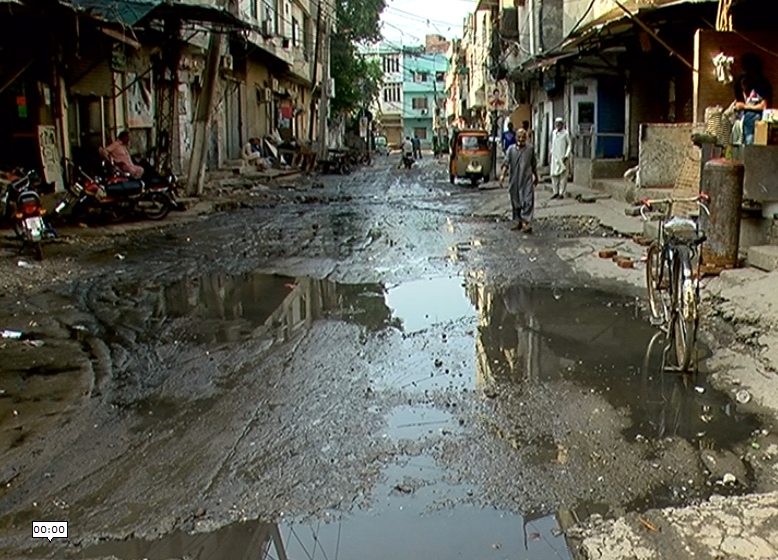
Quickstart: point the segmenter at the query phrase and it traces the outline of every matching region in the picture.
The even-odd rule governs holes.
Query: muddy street
[[[578,216],[573,201],[568,212],[538,217],[532,235],[513,231],[501,213],[481,211],[485,197],[507,197],[507,193],[449,183],[444,162],[427,157],[413,170],[397,170],[395,155],[346,176],[328,175],[280,186],[274,204],[254,204],[158,230],[131,232],[108,247],[54,247],[39,269],[18,269],[29,288],[0,298],[1,327],[25,332],[23,340],[2,340],[0,384],[0,551],[4,558],[265,559],[511,558],[541,560],[576,558],[575,543],[563,533],[572,524],[597,516],[610,517],[661,506],[694,504],[714,494],[739,494],[774,487],[774,470],[739,459],[755,446],[766,422],[705,382],[705,358],[716,350],[713,337],[700,349],[701,373],[693,377],[660,370],[662,344],[646,317],[644,292],[632,284],[575,267],[572,255],[588,255],[598,245],[630,242],[592,217]],[[31,521],[68,521],[68,539],[30,539]]]

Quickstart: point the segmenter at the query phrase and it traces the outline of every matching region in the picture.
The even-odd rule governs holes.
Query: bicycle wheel
[[[679,247],[673,273],[673,335],[678,365],[681,371],[686,372],[691,366],[694,358],[698,318],[697,313],[697,294],[696,283],[694,279],[689,247]]]
[[[646,264],[646,281],[651,321],[653,325],[663,325],[667,322],[668,314],[666,295],[667,291],[666,289],[667,281],[665,277],[668,273],[665,269],[661,247],[655,242],[650,245],[648,250]]]

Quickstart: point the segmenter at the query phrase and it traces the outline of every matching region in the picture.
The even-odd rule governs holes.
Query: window
[[[486,135],[470,136],[462,135],[464,136],[460,136],[460,148],[467,150],[488,150],[489,148],[488,138]]]
[[[414,81],[417,82],[427,82],[428,78],[428,73],[424,72],[414,72]]]
[[[270,21],[271,28],[274,34],[278,34],[278,27],[277,14],[275,0],[263,0],[263,12],[262,17],[263,21]]]
[[[444,82],[445,80],[445,72],[436,72],[436,81],[439,82]]]
[[[311,54],[312,31],[311,28],[311,18],[306,14],[304,14],[303,19],[303,52],[304,58],[307,62]]]
[[[300,43],[299,38],[300,27],[297,19],[292,17],[292,42],[293,46],[297,47]]]
[[[425,96],[420,98],[412,98],[412,108],[416,110],[422,110],[428,108],[428,100]]]
[[[250,15],[255,21],[258,17],[258,4],[259,0],[249,0]]]
[[[389,55],[383,55],[383,69],[384,73],[397,73],[400,71],[399,56],[391,54]]]
[[[389,84],[384,87],[383,94],[383,98],[384,102],[389,103],[399,103],[401,99],[401,84]]]
[[[425,140],[427,137],[427,129],[425,128],[414,128],[414,135],[418,137],[421,140]]]

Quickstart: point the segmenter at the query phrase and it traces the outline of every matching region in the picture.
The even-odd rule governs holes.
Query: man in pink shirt
[[[105,158],[113,161],[120,170],[129,174],[136,179],[140,179],[144,173],[144,168],[133,163],[129,151],[127,147],[130,140],[130,135],[128,131],[122,131],[113,143],[106,147],[101,149],[101,155]]]

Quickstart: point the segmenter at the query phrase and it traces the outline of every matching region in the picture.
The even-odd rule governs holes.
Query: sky
[[[463,20],[467,13],[472,12],[476,5],[476,0],[387,0],[387,6],[382,15],[382,28],[385,39],[405,45],[419,45],[424,43],[424,35],[429,34],[440,34],[449,39],[455,37],[461,37]]]

